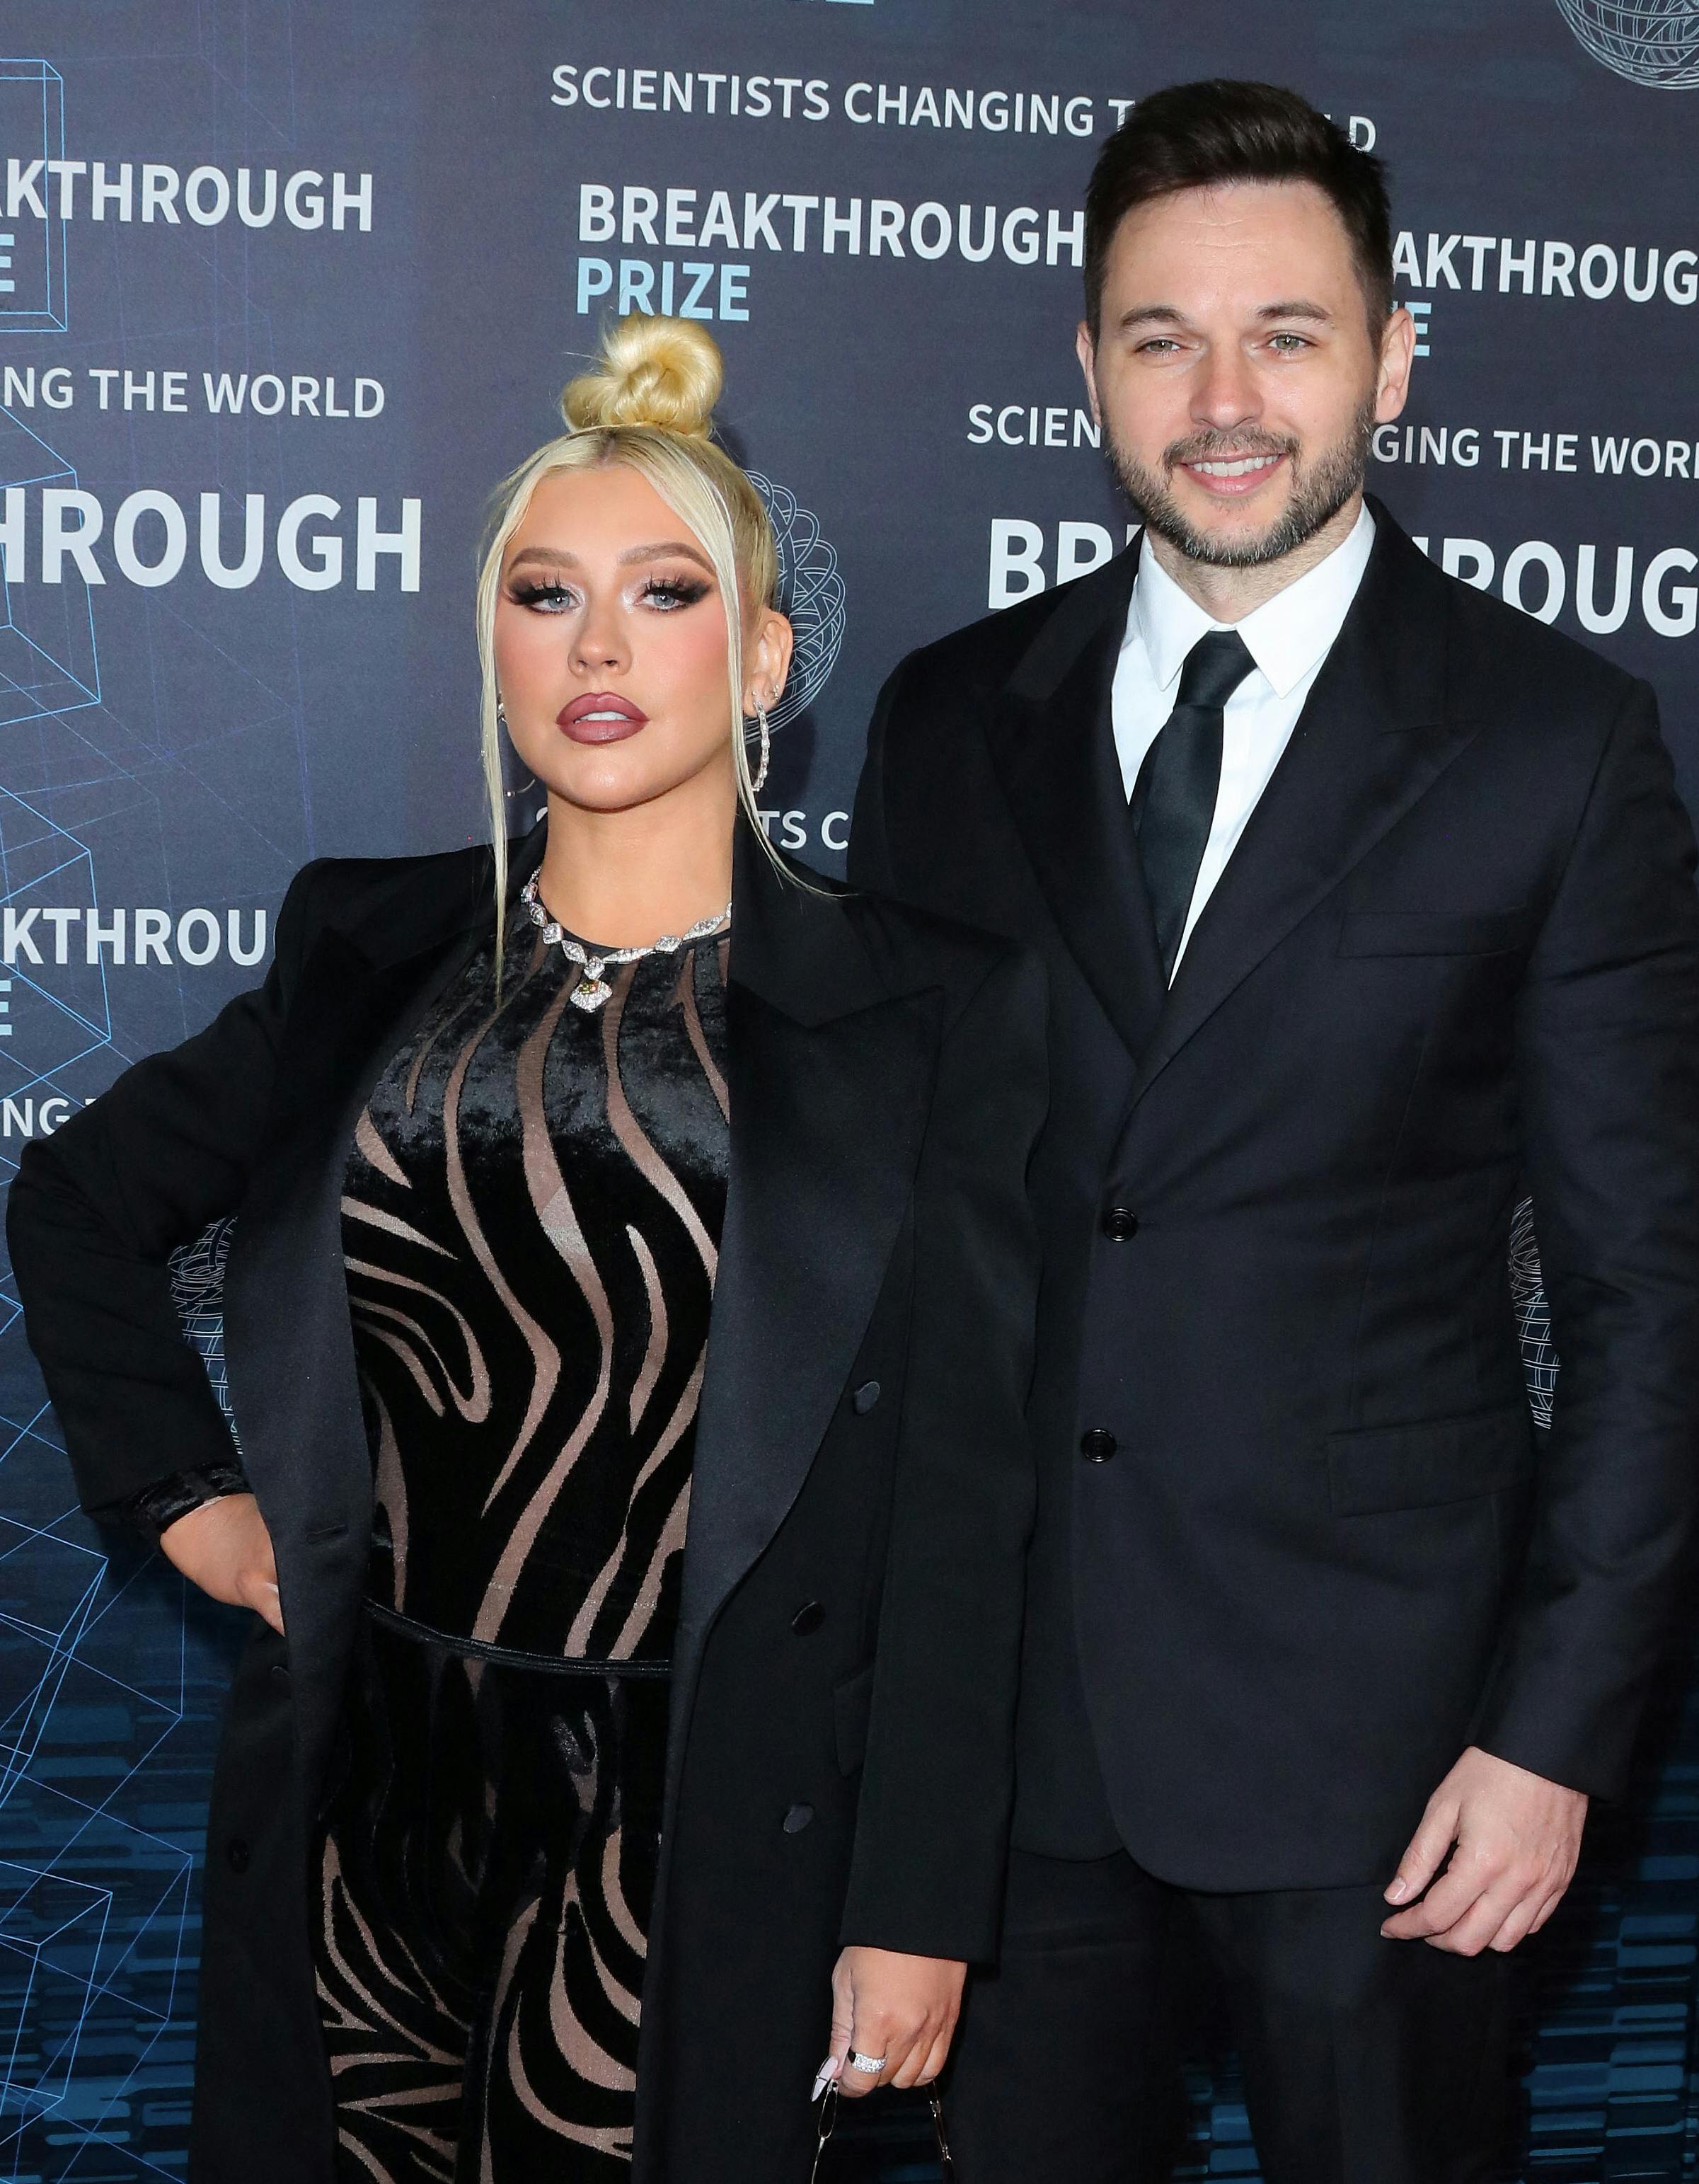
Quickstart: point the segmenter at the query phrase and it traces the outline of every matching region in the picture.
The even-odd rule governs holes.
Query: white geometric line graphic
[[[769,715],[770,728],[779,728],[799,716],[820,695],[836,663],[846,632],[845,589],[835,549],[823,538],[816,515],[799,504],[792,491],[755,471],[749,477],[767,507],[779,554],[779,606],[793,624],[794,647],[789,677],[778,702]]]
[[[1582,47],[1596,59],[1617,74],[1644,86],[1665,89],[1685,89],[1699,85],[1699,9],[1691,0],[1557,0],[1561,12]]]
[[[1509,1251],[1510,1288],[1518,1327],[1528,1400],[1535,1424],[1550,1429],[1560,1364],[1551,1338],[1551,1320],[1535,1233],[1532,1200],[1524,1198],[1516,1207],[1512,1219]]]

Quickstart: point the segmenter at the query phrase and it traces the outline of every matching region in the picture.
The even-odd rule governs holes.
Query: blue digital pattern
[[[159,1559],[100,1539],[70,1502],[69,1472],[45,1412],[19,1419],[10,1407],[25,1381],[14,1364],[0,1379],[8,1411],[0,1471],[0,1685],[7,1710],[0,1726],[0,2176],[16,2183],[181,2176],[187,2131],[205,1785],[218,1694],[227,1675],[234,1618],[195,1598]]]
[[[9,1265],[0,1284],[0,2176],[14,2181],[181,2175],[190,2075],[199,1864],[214,1716],[236,1618],[196,1600],[160,1561],[104,1539],[73,1506],[70,1473],[24,1340]],[[5,974],[0,1049],[0,1174],[14,1172],[14,1145],[79,1106],[82,1070],[112,1042],[106,970],[75,959],[33,976],[25,959]],[[97,906],[92,855],[80,840],[21,798],[0,790],[0,909],[25,917],[33,905]],[[222,1331],[203,1353],[217,1374]]]
[[[185,2166],[206,1787],[219,1703],[242,1618],[199,1599],[159,1558],[103,1536],[75,1507],[69,1469],[25,1339],[10,1265],[0,1260],[0,2176],[19,2184],[181,2176]],[[114,760],[93,738],[61,740],[59,722],[101,702],[92,598],[72,563],[55,586],[14,581],[0,564],[0,727],[7,736],[6,788],[0,789],[0,914],[28,934],[0,969],[0,1185],[15,1173],[15,1145],[53,1129],[96,1088],[114,1039],[105,959],[88,963],[80,923],[62,963],[46,908],[100,909],[92,849],[44,808],[64,788],[86,809],[90,783],[114,772]],[[41,231],[34,289],[22,281],[21,222],[0,243],[0,327],[16,332],[65,326],[63,228],[55,220]],[[8,148],[25,148],[24,108],[40,116],[44,156],[64,156],[59,78],[45,63],[0,61],[0,103]],[[20,417],[0,409],[0,489],[75,488],[75,468]],[[218,1384],[222,1330],[203,1352]]]

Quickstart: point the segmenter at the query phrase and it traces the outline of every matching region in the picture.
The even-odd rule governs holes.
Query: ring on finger
[[[851,2048],[849,2052],[847,2059],[850,2067],[859,2072],[875,2076],[884,2069],[888,2059],[887,2056],[871,2057],[864,2055]]]

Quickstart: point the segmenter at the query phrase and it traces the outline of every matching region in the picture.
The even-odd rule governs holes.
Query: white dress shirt
[[[1374,538],[1374,523],[1365,504],[1351,532],[1327,558],[1236,624],[1215,622],[1163,570],[1146,545],[1142,552],[1112,688],[1112,725],[1123,783],[1129,798],[1145,757],[1173,710],[1185,656],[1206,632],[1230,627],[1240,636],[1256,666],[1225,704],[1222,772],[1212,829],[1202,857],[1175,967],[1285,747],[1322,663],[1338,636],[1367,566]]]

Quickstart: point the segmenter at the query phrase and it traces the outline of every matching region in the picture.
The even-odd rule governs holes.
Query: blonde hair
[[[766,508],[745,473],[710,437],[713,409],[723,386],[723,359],[713,338],[696,322],[634,312],[604,330],[595,369],[571,381],[560,398],[566,432],[545,443],[499,485],[476,593],[476,626],[482,684],[481,709],[482,763],[492,823],[497,917],[496,955],[499,965],[504,928],[509,851],[493,633],[504,554],[539,482],[550,474],[624,465],[642,475],[699,541],[713,569],[726,609],[730,725],[739,804],[771,858],[778,864],[759,816],[744,733],[744,638],[747,617],[777,603],[778,555]]]

